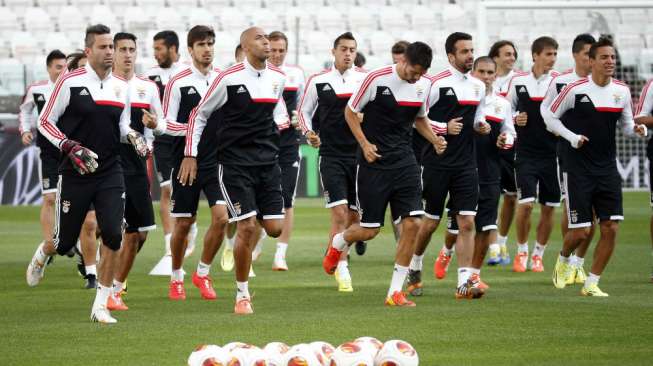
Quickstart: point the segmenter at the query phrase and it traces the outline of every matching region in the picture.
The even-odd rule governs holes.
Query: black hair
[[[51,65],[52,61],[59,59],[66,59],[66,55],[61,51],[58,49],[54,49],[56,50],[53,50],[47,55],[46,60],[46,65],[49,66]]]
[[[479,63],[490,63],[494,65],[496,70],[496,63],[492,57],[488,56],[481,56],[476,59],[473,64],[473,70],[476,70]]]
[[[105,25],[101,24],[95,24],[97,25],[92,25],[86,28],[85,41],[85,47],[89,48],[93,46],[95,40],[95,36],[98,35],[110,34],[111,32],[110,28]]]
[[[593,59],[596,59],[596,55],[598,48],[605,47],[610,47],[614,48],[614,44],[612,40],[610,38],[601,36],[599,40],[592,44],[589,51],[589,57]]]
[[[123,32],[119,32],[114,35],[114,40],[113,38],[114,46],[118,41],[123,40],[132,40],[135,44],[137,39],[135,35],[131,33]]]
[[[366,59],[364,55],[360,52],[357,52],[356,56],[354,60],[354,65],[357,67],[361,68],[365,65],[366,61]]]
[[[337,37],[334,41],[333,45],[333,49],[335,49],[337,48],[340,41],[343,40],[352,40],[356,42],[356,40],[351,32],[345,32]]]
[[[215,42],[215,33],[212,27],[202,25],[196,25],[189,30],[187,38],[187,46],[192,48],[196,42],[202,41],[206,39],[211,39]]]
[[[488,56],[492,58],[496,58],[500,56],[499,53],[500,49],[504,47],[505,46],[511,46],[513,49],[515,56],[515,60],[517,60],[518,56],[517,50],[513,42],[508,40],[499,40],[492,45],[490,50],[488,54]]]
[[[446,54],[455,54],[456,51],[455,46],[456,43],[461,40],[472,40],[472,36],[469,34],[461,32],[454,32],[448,36],[445,42],[445,50]]]
[[[539,54],[546,48],[553,48],[557,50],[559,46],[556,40],[551,37],[546,36],[542,36],[533,41],[531,48],[531,53],[534,54]]]
[[[170,48],[174,46],[177,52],[179,52],[179,39],[177,33],[171,30],[164,30],[155,34],[152,41],[162,40],[166,47]]]
[[[406,50],[406,49],[410,43],[409,42],[404,40],[399,40],[401,41],[398,41],[392,46],[391,51],[392,54],[404,54]]]
[[[80,50],[76,51],[77,52],[72,53],[67,56],[67,67],[68,71],[72,71],[78,68],[79,68],[79,64],[80,60],[86,58],[86,56],[84,52]]]
[[[406,62],[411,65],[418,65],[422,66],[425,70],[430,68],[433,56],[431,47],[426,44],[418,41],[419,42],[414,42],[408,45],[404,54]]]
[[[584,46],[588,44],[590,45],[595,44],[596,40],[592,35],[585,33],[584,34],[580,34],[574,38],[572,45],[572,53],[579,53],[583,50]]]

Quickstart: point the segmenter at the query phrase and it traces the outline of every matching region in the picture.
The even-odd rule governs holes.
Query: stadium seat
[[[216,13],[219,18],[220,28],[222,31],[229,32],[236,31],[241,32],[251,24],[250,21],[243,12],[235,8],[231,7],[227,7],[222,9]]]
[[[84,32],[87,22],[82,14],[76,6],[65,6],[60,9],[57,18],[58,30],[61,32],[71,33],[76,32]]]
[[[639,71],[642,77],[648,80],[649,79],[653,78],[653,48],[649,48],[647,49],[643,49],[640,54],[639,59]]]
[[[24,67],[20,60],[13,58],[7,58],[5,59],[0,59],[0,85],[6,90],[9,95],[23,95],[25,91],[23,76]]]
[[[204,7],[205,7],[212,11],[217,12],[226,7],[233,7],[233,1],[231,0],[201,0]]]
[[[60,32],[52,32],[47,35],[43,44],[43,47],[46,53],[49,53],[51,50],[58,49],[67,54],[72,52],[83,47],[81,40],[81,36],[79,42],[74,42],[69,39],[64,33]]]
[[[210,12],[206,11],[206,9],[200,8],[191,8],[188,14],[188,22],[189,28],[200,24],[212,26],[216,29],[218,28],[218,22],[215,16]]]
[[[371,54],[381,57],[385,57],[386,55],[390,55],[392,46],[396,40],[391,33],[384,31],[378,31],[371,33],[368,39],[371,51]]]
[[[270,9],[274,9],[276,11],[282,11],[288,8],[293,6],[294,1],[292,0],[263,0],[262,2],[265,6],[266,7]]]
[[[252,25],[260,27],[269,33],[275,30],[283,31],[287,31],[286,25],[280,12],[271,9],[263,8],[252,13],[251,20]]]
[[[43,10],[42,8],[38,7],[31,7],[26,9],[24,14],[25,30],[35,35],[43,35],[47,33],[55,30],[54,24],[51,19],[50,15]]]
[[[442,19],[442,13],[439,11],[435,11],[436,9],[428,8],[424,6],[421,6],[414,9],[414,11],[409,12],[409,17],[411,20],[412,29],[414,30],[423,32],[429,30],[438,29],[442,29],[444,25]]]
[[[5,7],[0,7],[0,33],[6,35],[10,32],[16,31],[20,29],[20,25],[17,19],[17,15],[9,8]]]
[[[299,30],[302,32],[307,31],[311,31],[316,29],[316,22],[312,12],[306,11],[306,8],[302,7],[291,7],[286,10],[285,14],[282,14],[282,17],[285,18],[285,22],[289,31],[294,31],[297,26],[297,18],[299,18]]]
[[[175,28],[187,28],[187,25],[177,9],[168,7],[162,7],[155,11],[155,15],[154,20],[156,24],[156,29],[162,29],[166,27]],[[125,22],[127,24],[127,18]]]
[[[297,63],[302,67],[307,75],[312,75],[324,69],[324,60],[318,59],[315,55],[311,54],[300,54],[299,59]],[[294,58],[293,61],[294,63]]]
[[[137,6],[130,6],[122,10],[123,16],[124,28],[129,30],[133,32],[142,30],[146,30],[155,27],[155,14],[146,14],[143,9]],[[179,22],[175,23],[174,20],[176,19],[172,19],[174,23],[166,26],[173,28],[177,26]],[[180,17],[178,13],[176,13],[178,20]]]
[[[305,53],[318,54],[327,52],[333,48],[333,42],[335,38],[339,35],[334,34],[330,34],[322,31],[312,31],[303,33],[300,39],[300,53]]]
[[[350,28],[363,33],[379,29],[378,22],[376,18],[370,13],[369,9],[363,7],[357,6],[355,7],[351,7],[348,12],[349,25],[349,29]]]
[[[96,5],[90,10],[89,23],[94,24],[101,23],[106,25],[115,32],[116,31],[121,30],[120,22],[118,20],[114,12],[106,5]]]
[[[166,0],[135,0],[135,5],[136,5],[142,8],[145,12],[149,13],[156,12],[160,9],[165,7],[166,5]],[[180,8],[182,5],[175,2],[175,8]]]
[[[68,0],[38,0],[38,5],[50,14],[57,14],[59,13],[61,8],[62,8],[68,4]]]
[[[11,9],[14,13],[19,14],[25,13],[24,12],[26,8],[34,6],[34,1],[32,0],[4,0],[3,2],[4,6],[5,6]]]
[[[82,13],[87,14],[93,7],[99,3],[97,0],[70,0],[71,5],[76,6]],[[110,5],[114,9],[121,8],[123,9],[129,5],[133,5],[133,0],[113,0],[109,1],[104,1],[104,3]]]
[[[15,32],[12,36],[11,41],[12,49],[12,53],[15,58],[24,62],[31,62],[35,56],[42,53],[42,49],[39,48],[37,40],[30,32]]]
[[[379,22],[380,28],[389,32],[397,32],[405,29],[407,24],[409,24],[409,19],[402,9],[397,7],[388,6],[384,7],[380,7],[378,12],[379,16]]]
[[[316,9],[315,13],[320,15],[316,20],[318,29],[333,34],[342,34],[344,27],[346,27],[347,23],[345,15],[336,8],[332,7],[322,7],[317,9]]]

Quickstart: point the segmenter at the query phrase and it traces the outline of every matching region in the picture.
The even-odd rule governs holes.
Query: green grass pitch
[[[173,303],[167,299],[168,278],[147,276],[148,272],[163,254],[163,241],[161,229],[152,233],[137,260],[129,281],[129,292],[125,299],[130,311],[113,313],[120,322],[114,326],[103,326],[89,322],[89,314],[95,291],[82,289],[82,280],[76,273],[74,262],[67,258],[57,258],[38,287],[30,289],[25,282],[25,268],[40,238],[37,207],[0,207],[0,365],[182,365],[197,344],[224,344],[231,341],[242,341],[262,346],[271,341],[281,341],[291,344],[321,340],[337,345],[360,336],[374,336],[382,340],[405,339],[418,350],[422,365],[651,365],[653,333],[653,285],[650,281],[651,249],[648,224],[651,212],[647,193],[625,193],[625,220],[620,229],[617,249],[601,281],[601,288],[610,294],[609,298],[583,298],[578,285],[559,291],[552,286],[550,275],[561,240],[557,226],[545,254],[545,273],[512,274],[507,267],[483,268],[483,279],[492,287],[481,301],[458,301],[454,299],[455,261],[446,280],[436,281],[431,272],[434,257],[442,244],[442,227],[436,234],[425,259],[425,293],[412,309],[385,308],[383,301],[391,277],[394,249],[391,229],[386,226],[379,237],[369,243],[367,255],[360,257],[353,253],[350,265],[355,292],[350,294],[337,293],[334,279],[322,273],[321,261],[329,228],[329,214],[319,199],[300,199],[297,204],[295,229],[288,252],[289,273],[271,272],[275,241],[267,239],[263,255],[254,267],[258,276],[250,281],[250,288],[254,293],[254,316],[242,317],[233,315],[235,286],[233,273],[222,273],[217,259],[212,268],[218,301],[203,301],[189,280],[199,258],[199,249],[185,262],[187,301]],[[204,206],[200,212],[200,242],[208,220],[208,211]],[[511,254],[516,249],[511,231]]]

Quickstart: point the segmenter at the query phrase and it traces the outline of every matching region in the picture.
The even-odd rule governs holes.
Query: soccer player
[[[366,59],[363,53],[359,51],[357,51],[356,56],[354,60],[354,66],[355,66],[362,69],[366,63]]]
[[[128,143],[122,143],[120,147],[120,156],[125,185],[125,210],[124,217],[126,224],[122,239],[122,244],[119,254],[118,264],[113,281],[113,290],[107,304],[108,310],[128,310],[122,297],[126,281],[137,254],[144,244],[150,231],[156,228],[152,203],[149,180],[147,173],[147,162],[146,158],[139,156]],[[143,115],[148,111],[158,116],[163,116],[157,84],[147,78],[136,76],[134,71],[137,54],[136,37],[130,33],[119,32],[114,35],[114,76],[128,81],[131,107],[130,128],[145,136],[148,143],[148,150],[154,137],[152,131],[143,127]],[[160,135],[163,131],[159,129],[155,132]],[[165,129],[165,124],[161,124],[161,128]]]
[[[515,146],[515,168],[518,202],[516,213],[516,229],[518,250],[513,265],[513,272],[524,272],[529,268],[534,272],[542,272],[544,251],[553,227],[554,208],[560,206],[560,188],[557,171],[556,150],[557,139],[545,126],[540,109],[541,104],[551,81],[557,74],[553,69],[557,56],[558,43],[552,38],[544,36],[536,39],[531,46],[531,52],[533,59],[533,66],[530,72],[517,74],[511,80],[507,98],[511,103],[517,134]],[[540,204],[540,217],[536,232],[536,241],[529,265],[529,254],[528,239],[531,227],[531,216],[536,198]]]
[[[404,40],[400,40],[395,43],[391,48],[391,52],[392,60],[393,64],[395,64],[402,60],[407,47],[410,43]]]
[[[290,123],[279,126],[280,134],[279,165],[281,169],[282,181],[282,192],[284,201],[285,215],[282,232],[278,239],[276,251],[272,267],[276,271],[287,271],[288,268],[285,257],[293,225],[294,212],[293,207],[301,160],[299,152],[300,135],[298,130]],[[269,59],[270,63],[279,68],[285,73],[287,78],[284,87],[283,96],[288,113],[296,115],[298,102],[302,95],[305,84],[304,71],[298,66],[287,64],[285,60],[288,50],[288,39],[282,32],[276,31],[269,34],[271,54]]]
[[[514,148],[500,150],[501,188],[503,199],[498,222],[498,229],[495,233],[491,234],[491,243],[489,251],[488,265],[495,265],[499,264],[506,265],[510,264],[510,255],[506,243],[509,232],[514,216],[517,199],[517,194],[514,165],[515,153]],[[497,65],[497,75],[493,87],[494,91],[505,97],[507,93],[509,82],[515,74],[514,65],[518,56],[517,51],[513,43],[507,40],[501,40],[494,43],[489,52],[488,56],[492,58]]]
[[[486,88],[485,103],[481,106],[487,123],[492,127],[488,135],[475,134],[476,154],[479,179],[479,190],[478,211],[474,221],[476,230],[474,251],[472,266],[473,277],[479,288],[485,289],[489,288],[480,278],[480,272],[491,238],[496,235],[497,210],[501,191],[500,182],[501,175],[499,150],[511,148],[516,134],[513,124],[510,103],[492,89],[496,74],[496,65],[492,58],[483,55],[475,60],[471,75],[484,82]],[[449,215],[451,226],[448,232],[457,234],[458,229],[456,221]]]
[[[309,143],[314,147],[319,147],[319,170],[327,207],[331,212],[331,227],[329,238],[329,246],[335,234],[343,231],[358,220],[355,179],[356,173],[356,153],[358,145],[354,136],[345,119],[345,106],[366,74],[352,65],[357,51],[357,41],[349,31],[338,36],[334,41],[332,52],[334,59],[333,67],[311,76],[306,85],[306,91],[303,96],[298,109],[300,126]],[[352,282],[348,267],[347,253],[342,254],[335,277],[340,292],[353,292]],[[313,119],[317,115],[319,125],[319,136],[313,125]]]
[[[434,135],[427,117],[428,107],[427,103],[429,80],[422,77],[431,65],[432,52],[429,46],[419,41],[408,45],[403,59],[394,65],[380,68],[369,73],[350,99],[345,110],[346,120],[360,147],[357,157],[356,193],[361,215],[360,223],[354,223],[345,230],[335,235],[323,261],[323,268],[329,274],[333,274],[342,255],[351,244],[359,240],[371,240],[378,234],[384,222],[386,207],[390,204],[393,221],[401,222],[401,234],[397,245],[393,275],[385,302],[386,306],[413,307],[416,303],[407,300],[402,288],[407,275],[415,238],[423,212],[420,194],[421,186],[418,167],[411,146],[413,127],[428,140],[435,150],[441,153],[447,147],[444,138]],[[362,122],[358,113],[363,113]]]
[[[172,157],[174,141],[174,137],[167,134],[163,134],[155,137],[153,154],[161,192],[159,212],[164,233],[165,251],[166,256],[171,256],[170,243],[175,219],[170,216],[171,190],[171,171],[173,167]],[[153,38],[153,52],[157,65],[149,69],[146,73],[147,78],[156,83],[162,101],[166,86],[172,77],[184,69],[184,65],[178,61],[179,57],[179,40],[176,32],[169,30],[164,30],[155,34]],[[194,224],[189,235],[188,256],[192,251],[197,233],[197,228]]]
[[[600,238],[595,250],[592,267],[581,291],[581,295],[604,297],[609,296],[599,288],[598,282],[614,250],[619,224],[623,217],[621,178],[616,165],[616,143],[615,138],[617,123],[621,124],[624,134],[646,136],[646,125],[634,124],[631,106],[630,88],[624,83],[613,78],[616,65],[616,53],[611,40],[602,37],[592,45],[589,52],[591,71],[590,75],[570,84],[558,95],[549,108],[551,114],[545,114],[547,127],[563,138],[563,171],[569,227],[553,275],[553,281],[556,288],[564,288],[571,269],[569,262],[571,253],[588,237],[591,223],[595,215],[599,221]]]
[[[186,240],[197,217],[197,211],[201,192],[205,194],[211,213],[211,223],[205,234],[202,255],[191,281],[199,289],[203,299],[212,300],[217,298],[209,274],[211,264],[222,242],[227,221],[226,203],[223,197],[218,180],[217,161],[214,146],[218,143],[215,126],[206,129],[196,157],[198,169],[196,181],[191,184],[179,179],[182,175],[182,163],[188,132],[191,113],[209,89],[209,87],[219,74],[219,70],[213,68],[215,34],[212,28],[202,25],[197,25],[190,29],[187,38],[188,51],[192,59],[191,66],[173,76],[167,84],[164,96],[163,107],[166,123],[175,122],[182,125],[182,131],[174,139],[172,157],[173,165],[172,178],[171,216],[176,219],[171,240],[172,264],[172,273],[169,288],[169,299],[174,300],[185,300],[186,296],[184,285],[184,272],[182,268],[186,250]],[[178,129],[167,127],[168,131]]]
[[[72,71],[85,66],[87,62],[87,58],[85,53],[82,51],[78,51],[80,52],[75,52],[68,55],[67,58],[66,63],[67,61],[67,67],[68,71]]]
[[[551,104],[562,90],[565,86],[589,75],[590,71],[589,58],[589,51],[591,46],[596,40],[590,34],[580,34],[574,40],[572,44],[572,54],[575,64],[574,68],[555,77],[549,85],[545,98],[541,105],[540,110],[543,116],[547,113]],[[585,254],[590,244],[594,234],[594,221],[593,219],[588,238],[574,252],[570,260],[570,265],[573,267],[570,276],[567,280],[567,284],[577,283],[581,284],[585,283],[586,275],[583,267]],[[557,148],[558,165],[562,166],[564,142],[558,139]],[[568,224],[567,215],[562,215],[561,225],[562,237],[564,238],[568,229]],[[561,193],[564,199],[564,187],[561,183]],[[566,213],[566,201],[563,200],[563,209]],[[559,182],[563,181],[561,168]],[[565,118],[563,115],[562,119],[564,122]]]
[[[100,24],[87,27],[85,42],[88,63],[85,67],[66,74],[58,79],[51,97],[40,117],[39,132],[62,151],[57,196],[54,237],[38,247],[27,269],[27,281],[30,286],[35,286],[42,280],[44,265],[50,256],[57,254],[63,255],[73,247],[90,204],[94,205],[102,237],[100,271],[96,297],[92,307],[91,320],[104,323],[116,323],[106,306],[110,292],[118,252],[121,242],[124,207],[124,184],[119,155],[120,141],[129,141],[142,157],[148,153],[144,137],[129,127],[130,112],[128,84],[111,73],[113,61],[113,40],[108,27]]]
[[[235,53],[234,55],[236,62],[237,63],[241,62],[245,59],[245,55],[241,44],[238,44],[235,49]]]
[[[446,134],[447,150],[440,156],[430,149],[424,149],[422,155],[422,164],[423,198],[425,202],[425,215],[416,238],[416,249],[410,264],[409,286],[421,287],[421,276],[423,256],[433,233],[437,228],[441,219],[447,194],[450,196],[450,213],[455,216],[459,230],[455,246],[458,264],[458,276],[456,298],[480,298],[484,292],[476,287],[471,269],[474,246],[474,218],[477,208],[479,192],[479,179],[477,169],[474,136],[476,131],[488,134],[491,128],[485,120],[482,106],[485,98],[485,86],[482,81],[467,75],[474,63],[472,36],[466,33],[456,32],[448,36],[445,43],[445,48],[450,65],[446,70],[432,77],[429,99],[429,118],[433,123],[434,130],[440,134]],[[447,266],[453,251],[444,247],[439,253],[434,268],[437,273]]]
[[[653,78],[646,83],[646,84],[642,90],[636,110],[635,115],[635,122],[646,126],[650,128],[653,127]],[[647,154],[649,161],[649,175],[650,183],[649,188],[653,191],[653,143],[650,139],[647,148]],[[653,244],[653,214],[650,223],[650,234]],[[651,195],[651,207],[653,207],[653,193]],[[651,281],[653,281],[653,269],[651,275]]]
[[[198,147],[203,141],[200,136],[212,126],[218,129],[218,142],[211,145],[217,154],[219,181],[228,209],[231,221],[237,222],[237,232],[234,250],[237,288],[234,312],[238,314],[253,314],[248,282],[257,218],[269,236],[277,238],[281,233],[283,224],[283,200],[281,190],[281,171],[278,164],[279,144],[279,134],[277,124],[282,125],[288,123],[289,119],[283,98],[286,76],[281,70],[267,61],[270,55],[270,43],[265,32],[260,27],[250,27],[242,33],[240,40],[245,56],[245,60],[223,71],[214,81],[205,96],[190,117],[183,160],[179,175],[182,184],[192,184],[196,178]]]

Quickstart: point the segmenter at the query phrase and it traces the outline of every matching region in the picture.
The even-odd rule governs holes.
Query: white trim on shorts
[[[366,223],[360,222],[360,224],[359,225],[364,228],[377,228],[381,227],[381,223]]]
[[[257,211],[255,210],[254,210],[239,216],[235,216],[231,218],[229,218],[229,223],[237,222],[257,215]]]
[[[424,216],[425,216],[430,219],[436,220],[440,220],[441,218],[441,216],[437,215],[430,214],[426,212],[425,211]]]
[[[624,216],[622,215],[611,215],[609,219],[609,220],[616,221],[622,221],[624,220]]]
[[[464,216],[476,216],[477,212],[475,211],[458,211],[457,215]]]
[[[184,218],[191,217],[194,215],[190,213],[172,213],[171,211],[170,216],[170,217],[179,218]]]
[[[528,197],[524,198],[518,199],[518,203],[521,204],[527,203],[534,202],[536,198],[534,197]]]
[[[550,207],[560,207],[560,202],[545,202],[544,205]]]
[[[343,199],[334,202],[328,203],[325,206],[325,208],[332,208],[339,205],[346,205],[349,203],[347,199]]]
[[[486,225],[481,228],[481,232],[482,232],[493,230],[497,230],[498,228],[499,227],[495,224],[490,224],[492,225]]]
[[[280,214],[276,215],[263,215],[262,219],[265,220],[270,220],[283,219],[285,218],[285,214]]]
[[[170,179],[160,182],[159,187],[171,186],[170,185],[172,184],[172,180]]]
[[[401,222],[403,218],[408,217],[412,217],[421,216],[425,214],[426,213],[422,210],[417,210],[415,211],[411,211],[407,214],[409,215],[401,216],[400,216],[395,220],[392,222],[396,225],[397,225]]]
[[[152,225],[144,227],[139,227],[138,230],[138,232],[145,232],[153,230],[155,230],[157,226],[155,225]]]

